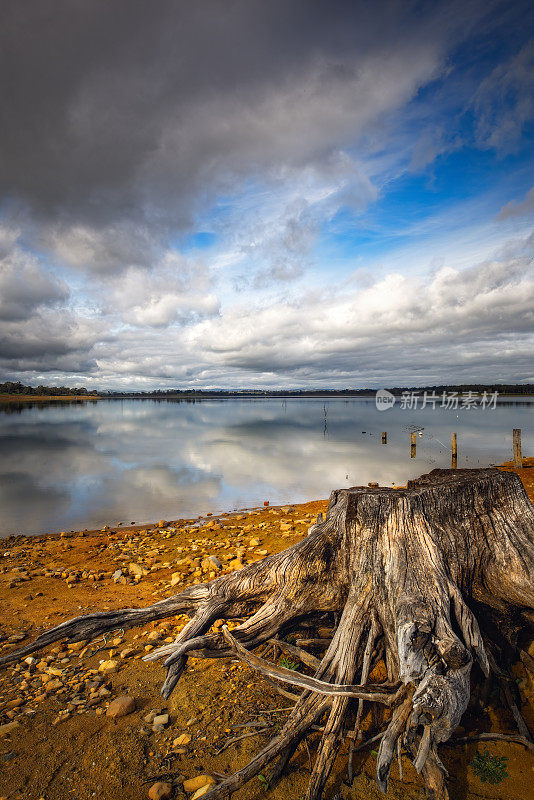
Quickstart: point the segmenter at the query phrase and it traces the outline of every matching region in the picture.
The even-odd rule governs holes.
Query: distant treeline
[[[162,389],[150,391],[124,392],[100,392],[95,389],[90,391],[84,387],[47,386],[41,385],[37,386],[25,385],[20,382],[0,382],[0,394],[54,396],[97,396],[109,398],[144,398],[169,399],[176,398],[191,399],[237,397],[312,397],[339,396],[344,397],[373,396],[378,388],[314,389],[291,389],[287,390],[261,389],[224,390],[220,389]],[[534,395],[534,384],[457,384],[420,387],[388,387],[389,391],[398,396],[404,392],[429,393],[434,392],[438,395],[451,392],[466,393],[497,392],[501,395]]]
[[[344,397],[373,396],[377,389],[373,388],[356,389],[347,388],[345,389],[309,389],[279,390],[267,389],[263,390],[253,389],[234,390],[176,389],[132,392],[117,392],[99,393],[103,396],[115,398],[158,398],[162,399],[171,398],[207,398],[244,397],[309,397],[340,396]],[[393,387],[388,390],[396,395],[400,395],[404,392],[434,392],[438,394],[454,392],[463,393],[471,392],[478,393],[486,392],[491,393],[525,395],[534,395],[534,384],[459,384],[457,385],[442,385],[422,387]]]
[[[21,395],[56,396],[70,396],[74,395],[87,396],[98,396],[97,390],[88,390],[84,387],[79,388],[38,385],[38,386],[25,385],[19,382],[6,382],[0,384],[0,394]]]

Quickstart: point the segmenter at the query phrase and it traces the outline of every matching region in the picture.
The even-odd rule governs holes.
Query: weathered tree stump
[[[4,665],[61,639],[72,641],[97,637],[104,632],[184,613],[193,617],[174,642],[147,655],[146,661],[166,657],[167,676],[161,693],[168,698],[185,668],[188,656],[221,657],[237,655],[253,667],[270,677],[302,689],[285,726],[247,766],[206,793],[206,800],[226,798],[274,761],[271,782],[280,775],[306,733],[324,718],[324,728],[308,787],[307,800],[319,800],[348,725],[361,723],[363,702],[379,704],[387,710],[377,761],[377,782],[386,792],[391,764],[401,746],[411,753],[417,770],[423,774],[429,797],[446,799],[445,770],[437,754],[437,746],[451,736],[467,706],[470,694],[470,674],[475,660],[486,676],[521,644],[534,608],[534,510],[517,475],[484,468],[480,470],[437,470],[408,483],[407,489],[358,488],[333,490],[324,522],[321,516],[305,538],[287,550],[205,584],[191,586],[181,593],[147,608],[98,613],[76,618],[42,634],[33,644],[0,659]],[[303,662],[314,669],[313,677],[271,664],[250,652],[257,646],[326,618],[335,619],[338,625],[322,659],[300,650]],[[208,632],[216,619],[248,618],[232,631]],[[387,682],[370,684],[368,678],[380,659],[387,664]],[[520,732],[528,746],[531,738],[515,706]]]

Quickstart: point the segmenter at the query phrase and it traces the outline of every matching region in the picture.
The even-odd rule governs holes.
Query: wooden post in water
[[[410,450],[411,454],[411,458],[414,458],[416,455],[416,433],[412,431],[411,436],[411,446]]]
[[[455,431],[451,436],[451,468],[456,470],[457,466],[457,434]]]
[[[387,432],[382,432],[382,444],[387,444]]]
[[[513,453],[514,467],[517,469],[522,467],[521,435],[521,429],[513,429]]]

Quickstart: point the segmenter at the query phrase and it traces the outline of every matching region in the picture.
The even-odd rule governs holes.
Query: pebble
[[[115,660],[108,660],[101,663],[98,668],[98,671],[107,674],[113,673],[117,671],[119,666],[119,662]]]
[[[155,716],[153,722],[153,731],[157,732],[161,732],[169,722],[169,714],[160,714]]]
[[[120,696],[114,699],[107,708],[106,715],[114,719],[125,716],[132,713],[136,707],[136,702],[134,697],[124,695],[126,696]]]
[[[141,566],[136,563],[129,563],[129,573],[136,576],[143,577],[148,575],[148,570]]]
[[[150,788],[148,794],[150,800],[165,800],[172,797],[173,789],[172,784],[166,782],[162,782],[160,781],[153,784]]]
[[[178,747],[186,745],[190,743],[192,736],[186,733],[181,734],[181,735],[174,739],[173,743],[173,747]]]

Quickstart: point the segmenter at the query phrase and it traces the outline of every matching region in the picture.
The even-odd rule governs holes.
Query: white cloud
[[[212,276],[210,270],[204,263],[181,255],[175,251],[169,249],[150,270],[132,267],[128,268],[120,275],[111,277],[104,283],[102,300],[104,311],[112,317],[119,314],[124,323],[140,327],[163,328],[175,323],[186,324],[196,320],[215,315],[219,312],[219,301],[212,289]]]
[[[203,322],[192,328],[188,336],[191,347],[203,353],[204,360],[223,367],[232,367],[245,373],[254,371],[296,375],[303,370],[329,381],[336,378],[337,373],[347,377],[368,370],[397,372],[401,363],[408,372],[418,366],[427,369],[450,368],[465,347],[459,361],[469,363],[471,352],[479,351],[482,371],[485,354],[491,352],[496,366],[530,341],[534,327],[534,280],[532,272],[532,253],[534,241],[533,236],[498,252],[495,258],[463,271],[445,266],[430,278],[409,278],[397,273],[389,274],[373,285],[358,290],[348,285],[305,295],[297,302],[250,308],[240,305],[228,310],[223,317]]]

